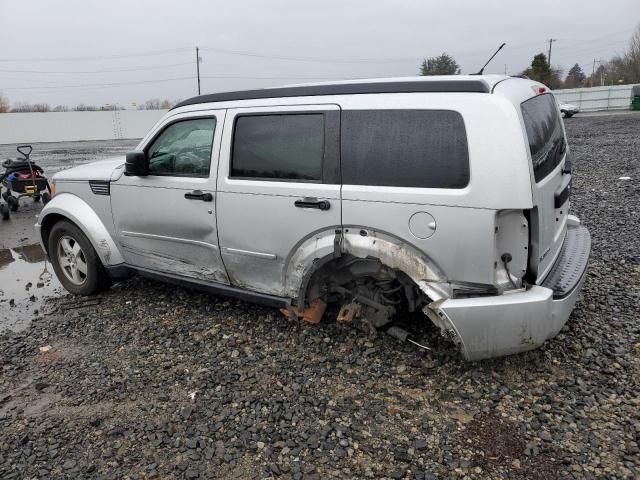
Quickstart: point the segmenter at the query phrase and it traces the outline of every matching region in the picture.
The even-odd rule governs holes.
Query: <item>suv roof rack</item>
[[[489,85],[483,80],[453,80],[433,80],[378,82],[339,83],[331,84],[305,85],[225,92],[197,96],[183,101],[177,104],[174,109],[184,106],[203,103],[242,100],[306,96],[340,95],[359,94],[396,93],[449,92],[490,93]]]

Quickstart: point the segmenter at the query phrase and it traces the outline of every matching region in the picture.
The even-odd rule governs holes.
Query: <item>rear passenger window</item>
[[[324,114],[270,114],[262,115],[241,116],[236,119],[233,145],[231,171],[231,177],[260,178],[282,180],[295,180],[320,181],[322,177],[322,165],[324,146]]]
[[[566,146],[560,114],[554,98],[551,94],[543,94],[535,97],[522,103],[521,107],[530,149],[534,171],[535,181],[539,181],[548,175],[560,163],[566,150]]]
[[[467,136],[462,116],[457,112],[445,110],[355,110],[343,112],[341,126],[342,175],[344,184],[430,188],[463,188],[469,183],[469,166]]]

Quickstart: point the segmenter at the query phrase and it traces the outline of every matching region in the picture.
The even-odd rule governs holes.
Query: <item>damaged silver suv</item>
[[[114,280],[135,273],[279,306],[289,314],[318,322],[329,302],[343,305],[338,318],[361,316],[380,329],[405,311],[422,311],[471,361],[533,349],[558,333],[570,315],[584,279],[590,248],[590,234],[570,212],[571,167],[563,122],[553,95],[543,85],[526,79],[487,75],[388,79],[316,84],[205,95],[186,100],[167,113],[128,156],[72,168],[54,176],[56,194],[42,212],[36,226],[60,282],[72,293],[88,295],[106,287]]]

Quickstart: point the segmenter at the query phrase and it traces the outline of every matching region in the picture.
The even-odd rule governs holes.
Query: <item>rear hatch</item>
[[[562,119],[553,94],[547,93],[528,99],[520,105],[528,139],[532,169],[532,193],[534,206],[530,214],[530,229],[529,270],[536,283],[540,283],[549,272],[562,247],[566,232],[569,203],[568,199],[571,185],[570,163],[568,159],[568,148]]]

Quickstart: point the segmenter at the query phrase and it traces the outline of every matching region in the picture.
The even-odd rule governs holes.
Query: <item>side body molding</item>
[[[70,193],[59,193],[44,207],[39,216],[35,227],[42,246],[47,252],[47,246],[43,234],[43,226],[46,226],[52,215],[65,217],[78,226],[88,238],[105,266],[123,264],[124,260],[118,248],[111,235],[98,215],[82,198]]]

